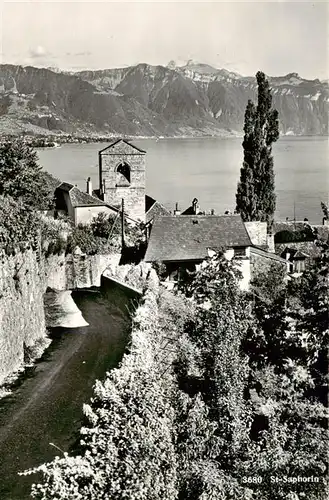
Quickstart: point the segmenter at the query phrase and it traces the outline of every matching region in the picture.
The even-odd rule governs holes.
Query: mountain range
[[[234,72],[191,61],[180,67],[171,61],[168,66],[141,64],[123,68],[92,71],[68,72],[46,68],[0,64],[0,133],[58,134],[63,133],[84,136],[109,135],[142,136],[203,136],[242,135],[245,108],[249,98],[256,100],[257,88],[255,77],[245,77]],[[273,104],[279,113],[281,133],[291,135],[328,135],[329,84],[325,81],[303,79],[296,72],[279,77],[269,77],[273,98]]]

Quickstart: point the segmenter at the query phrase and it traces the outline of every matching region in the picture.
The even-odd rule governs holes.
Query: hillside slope
[[[25,131],[33,133],[56,133],[61,132],[80,135],[113,134],[155,136],[214,135],[242,133],[244,113],[248,98],[255,99],[257,90],[255,79],[251,77],[243,77],[236,73],[217,69],[205,64],[191,63],[179,68],[172,64],[168,67],[143,64],[125,68],[69,73],[42,68],[26,67],[11,65],[0,65],[0,125],[2,131],[14,133]],[[270,78],[273,94],[274,105],[279,112],[281,132],[285,134],[308,135],[328,135],[328,116],[329,88],[326,82],[304,80],[293,72],[285,76]]]

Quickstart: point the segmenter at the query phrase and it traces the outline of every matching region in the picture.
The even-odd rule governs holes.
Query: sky
[[[141,62],[165,65],[172,60],[181,64],[190,59],[234,71],[244,75],[253,75],[260,69],[270,76],[284,75],[295,71],[305,78],[329,79],[329,22],[327,1],[266,1],[194,2],[182,0],[162,2],[130,1],[113,2],[109,0],[99,1],[11,1],[0,0],[0,62],[35,66],[56,67],[66,70],[99,69],[130,66]]]

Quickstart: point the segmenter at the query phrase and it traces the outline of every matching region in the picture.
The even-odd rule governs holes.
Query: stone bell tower
[[[121,200],[124,199],[125,211],[127,215],[136,220],[145,221],[145,156],[146,152],[138,148],[124,139],[119,139],[99,152],[99,190],[101,199],[109,204],[117,206],[121,206]]]

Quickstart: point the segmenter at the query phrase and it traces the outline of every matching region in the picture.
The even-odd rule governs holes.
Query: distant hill
[[[32,133],[67,133],[88,136],[100,134],[110,134],[152,136],[193,136],[242,134],[244,114],[248,98],[256,99],[257,86],[254,77],[245,77],[224,69],[217,69],[206,64],[191,62],[178,67],[172,61],[167,67],[144,64],[123,68],[71,73],[48,69],[10,65],[0,65],[0,126],[2,132],[17,133],[24,131]],[[294,72],[281,77],[270,77],[274,104],[279,113],[281,133],[296,135],[328,135],[328,117],[329,87],[327,82],[305,80]]]

